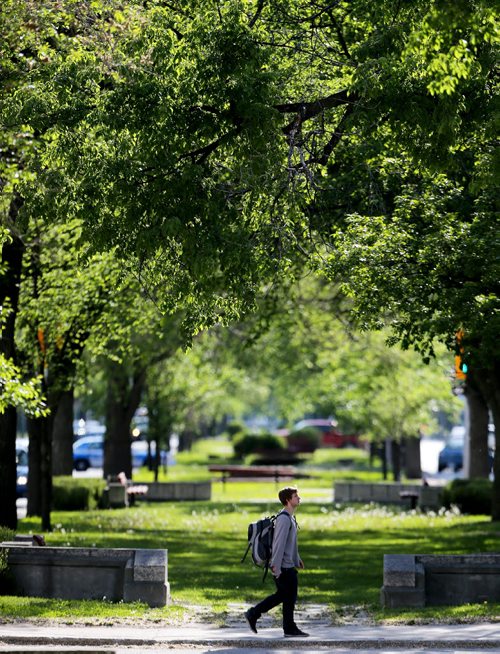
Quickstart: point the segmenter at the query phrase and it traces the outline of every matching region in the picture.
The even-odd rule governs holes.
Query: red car
[[[338,430],[336,421],[325,419],[304,419],[294,425],[294,430],[299,430],[308,427],[313,427],[322,433],[322,440],[321,445],[324,447],[333,447],[337,448],[350,447],[360,447],[361,445],[357,434],[343,434]]]

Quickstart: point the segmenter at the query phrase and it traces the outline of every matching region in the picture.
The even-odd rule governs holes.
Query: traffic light
[[[468,369],[467,364],[462,361],[462,355],[455,355],[455,374],[456,378],[460,380],[465,381],[467,377],[467,373]]]
[[[464,349],[462,343],[463,335],[463,331],[461,330],[456,333],[456,339],[459,352],[455,357],[455,376],[457,380],[464,381],[467,379],[468,365],[463,361],[463,357]]]

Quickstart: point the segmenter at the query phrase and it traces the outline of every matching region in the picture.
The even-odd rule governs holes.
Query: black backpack
[[[256,566],[264,568],[263,582],[264,581],[268,571],[272,554],[272,548],[275,525],[277,515],[266,517],[254,522],[250,523],[248,527],[248,546],[241,561],[243,563],[250,549],[253,562]],[[283,511],[278,514],[284,513],[290,517],[287,511]]]

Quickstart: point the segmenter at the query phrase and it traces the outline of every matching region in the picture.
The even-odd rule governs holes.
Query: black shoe
[[[309,634],[303,631],[298,628],[295,629],[289,632],[285,632],[284,635],[286,637],[307,637],[310,635]]]
[[[247,622],[252,632],[257,633],[257,630],[256,625],[257,619],[254,614],[252,609],[248,609],[244,614]]]

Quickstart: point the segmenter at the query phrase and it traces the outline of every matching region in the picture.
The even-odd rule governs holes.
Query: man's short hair
[[[295,487],[285,487],[279,491],[278,496],[281,503],[285,506],[295,493],[297,493],[297,488]]]

